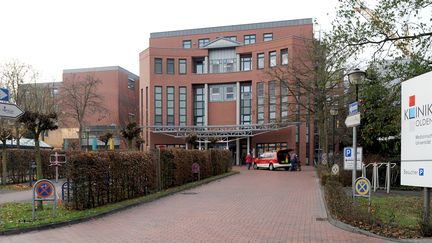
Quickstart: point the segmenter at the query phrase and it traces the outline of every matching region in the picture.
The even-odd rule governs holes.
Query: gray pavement
[[[241,174],[233,176],[184,192],[173,195],[101,218],[69,226],[48,230],[31,232],[19,235],[7,236],[0,236],[0,242],[145,242],[363,242],[385,242],[384,240],[349,232],[335,227],[328,222],[326,213],[319,189],[318,180],[313,168],[304,166],[301,172],[250,170],[241,169]]]

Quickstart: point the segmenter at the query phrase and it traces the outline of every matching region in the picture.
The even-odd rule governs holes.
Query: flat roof
[[[87,68],[69,69],[65,69],[64,68],[63,73],[71,73],[90,72],[111,71],[121,71],[127,74],[128,74],[128,76],[135,79],[139,79],[139,76],[138,76],[127,70],[119,66],[107,66],[105,67],[97,67]]]
[[[150,33],[150,38],[156,38],[169,37],[190,35],[203,34],[222,32],[238,31],[247,30],[267,28],[271,28],[291,26],[313,24],[313,18],[306,18],[304,19],[298,19],[278,21],[245,24],[214,27],[203,28],[191,29],[180,30],[160,32],[156,32]]]

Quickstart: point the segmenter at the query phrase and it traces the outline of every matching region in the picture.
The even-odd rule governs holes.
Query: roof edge
[[[95,67],[87,68],[69,69],[64,69],[62,74],[75,73],[92,72],[111,71],[120,71],[125,73],[129,75],[128,76],[132,78],[139,79],[139,76],[119,66],[107,66],[103,67]]]
[[[150,38],[158,38],[169,37],[190,35],[203,34],[222,32],[238,31],[256,29],[281,27],[302,25],[313,24],[313,18],[305,18],[303,19],[298,19],[277,21],[256,23],[223,26],[191,29],[177,30],[173,31],[157,32],[150,33]]]

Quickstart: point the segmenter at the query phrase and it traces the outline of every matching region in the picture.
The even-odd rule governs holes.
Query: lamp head
[[[366,75],[366,72],[361,70],[357,68],[351,71],[347,74],[350,82],[352,84],[357,84],[361,83],[364,79]]]

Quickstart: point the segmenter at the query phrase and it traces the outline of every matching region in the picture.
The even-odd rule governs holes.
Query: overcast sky
[[[0,0],[0,64],[12,59],[17,59],[32,66],[41,73],[41,82],[61,81],[62,69],[82,68],[118,65],[134,73],[139,75],[139,53],[148,47],[148,40],[151,32],[155,32],[206,27],[306,18],[316,18],[321,26],[315,29],[330,29],[330,22],[334,17],[337,0],[305,0],[297,1],[279,0],[251,1],[237,0],[202,1],[182,0],[158,0],[154,1],[136,0],[38,0]]]

